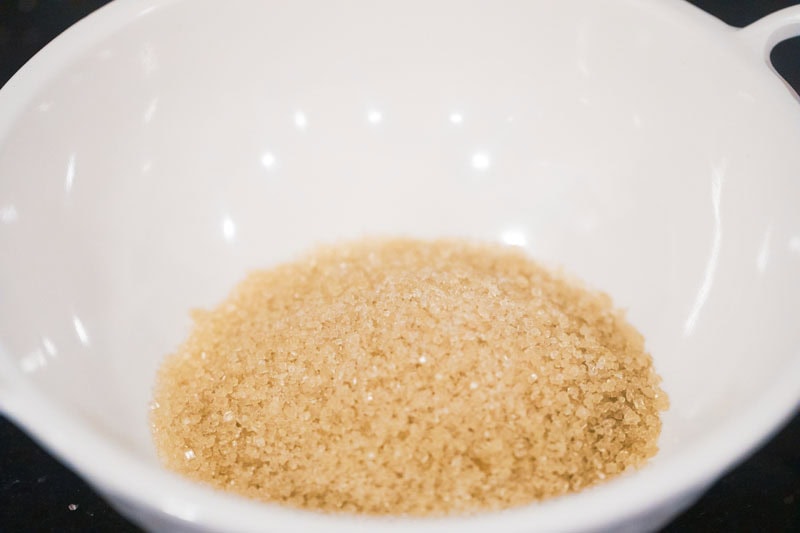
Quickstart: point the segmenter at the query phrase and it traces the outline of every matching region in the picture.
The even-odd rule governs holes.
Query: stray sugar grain
[[[305,509],[385,515],[444,515],[503,509],[583,489],[642,464],[656,453],[661,424],[659,414],[668,404],[641,336],[612,305],[610,298],[545,270],[517,249],[452,240],[424,241],[395,239],[359,241],[320,249],[293,263],[250,274],[217,309],[194,312],[194,329],[179,350],[165,359],[158,375],[152,419],[155,443],[166,466],[191,478],[245,496]]]

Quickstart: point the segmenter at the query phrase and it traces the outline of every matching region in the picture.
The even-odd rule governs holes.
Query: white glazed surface
[[[647,530],[666,522],[789,416],[800,398],[800,331],[796,326],[800,264],[800,104],[769,67],[766,53],[777,40],[800,33],[800,9],[787,10],[738,31],[678,0],[461,1],[233,2],[222,11],[213,0],[118,0],[57,38],[0,91],[0,400],[3,410],[104,493],[123,513],[150,529],[200,531],[441,531],[538,531]],[[576,495],[500,513],[436,520],[351,518],[293,511],[216,493],[160,469],[149,437],[147,406],[157,364],[187,334],[189,308],[215,305],[247,270],[274,264],[316,244],[363,235],[470,236],[524,245],[538,259],[561,266],[610,293],[644,334],[673,405],[664,418],[660,454],[644,470]]]

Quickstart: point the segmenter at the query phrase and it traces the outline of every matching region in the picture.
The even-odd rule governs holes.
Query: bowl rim
[[[668,460],[647,466],[634,476],[622,476],[582,492],[500,512],[441,518],[389,518],[323,514],[253,501],[196,484],[136,456],[133,452],[111,444],[102,434],[41,393],[15,370],[2,363],[11,359],[0,344],[0,409],[34,438],[106,495],[141,508],[154,509],[178,522],[196,523],[227,531],[261,530],[265,524],[274,529],[397,531],[413,528],[421,533],[457,529],[461,531],[485,531],[488,526],[510,531],[535,529],[568,531],[619,523],[670,502],[690,503],[707,485],[777,431],[800,406],[800,355],[757,400],[735,418],[721,421],[717,428]],[[48,44],[16,73],[0,91],[0,140],[4,137],[39,88],[88,47],[140,17],[185,0],[117,0],[90,14]],[[727,34],[732,47],[750,40],[730,38],[745,35],[746,30],[736,30],[691,4],[674,0],[653,3],[650,7],[706,31]],[[770,68],[759,54],[752,54],[753,65]],[[795,6],[793,13],[800,21],[800,6]]]

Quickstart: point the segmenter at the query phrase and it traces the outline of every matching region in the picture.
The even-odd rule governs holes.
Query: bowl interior
[[[791,314],[800,298],[800,212],[795,204],[800,195],[800,108],[776,77],[744,55],[728,29],[689,8],[619,1],[379,3],[245,2],[221,11],[212,0],[139,3],[129,2],[103,16],[102,31],[73,30],[69,47],[50,49],[0,97],[0,356],[14,375],[148,463],[156,464],[146,420],[156,365],[188,334],[190,308],[214,306],[249,269],[270,266],[318,243],[366,235],[463,236],[520,244],[545,263],[558,264],[611,294],[645,336],[671,401],[656,462],[665,461],[755,401],[798,357],[800,334]]]

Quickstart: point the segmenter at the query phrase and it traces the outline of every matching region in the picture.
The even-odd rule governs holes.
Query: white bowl
[[[307,0],[287,2],[238,1],[221,9],[215,0],[118,0],[70,29],[34,58],[0,91],[0,402],[3,411],[95,486],[125,515],[147,528],[194,531],[455,531],[643,530],[656,528],[694,501],[722,472],[740,460],[792,413],[800,397],[800,334],[795,313],[800,297],[800,104],[767,64],[767,52],[779,39],[800,34],[800,8],[790,8],[739,31],[681,1],[633,2],[627,0],[330,2]],[[505,512],[439,520],[354,518],[296,511],[220,494],[162,470],[153,451],[147,420],[151,386],[159,360],[187,334],[189,308],[214,305],[248,269],[271,265],[315,244],[364,234],[459,235],[517,243],[545,262],[558,263],[611,294],[643,332],[673,404],[664,417],[661,451],[647,468],[585,492]]]

